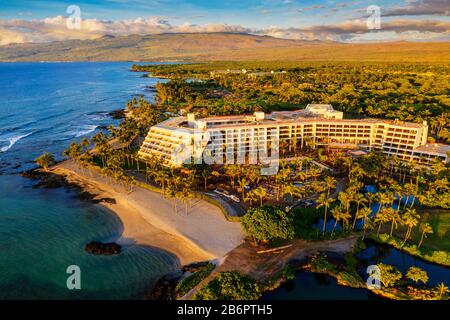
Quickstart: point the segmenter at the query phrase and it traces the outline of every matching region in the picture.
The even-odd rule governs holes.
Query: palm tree
[[[365,207],[361,209],[356,214],[358,219],[362,219],[363,224],[363,228],[364,226],[371,213],[372,213],[370,208],[366,207]],[[356,226],[353,226],[353,230],[354,228]]]
[[[178,195],[181,199],[185,206],[185,213],[187,216],[188,212],[188,205],[191,197],[191,193],[189,189],[187,188],[183,188],[181,192],[178,192]]]
[[[240,177],[242,178],[238,180],[239,186],[241,189],[242,200],[244,200],[245,196],[245,189],[249,184],[249,180],[247,178],[243,177]]]
[[[353,229],[355,228],[356,222],[358,218],[362,218],[365,216],[361,216],[360,213],[360,205],[363,204],[367,203],[367,200],[362,193],[356,193],[353,197],[353,203],[354,201],[357,205],[357,210],[355,214],[353,223],[352,228]]]
[[[42,155],[35,159],[35,163],[40,166],[45,170],[43,171],[48,171],[48,167],[52,165],[53,164],[55,160],[53,155],[48,152],[46,152],[42,154]]]
[[[324,207],[324,217],[323,228],[322,233],[325,234],[326,225],[327,217],[327,211],[329,207],[335,200],[336,199],[330,198],[329,198],[327,193],[322,193],[319,197],[317,201],[318,205],[315,207],[318,209],[322,207]]]
[[[296,168],[296,171],[302,172],[303,170],[304,159],[303,157],[299,157],[294,160],[294,164]]]
[[[262,206],[264,196],[265,198],[267,194],[267,191],[265,187],[260,185],[255,189],[254,190],[255,194],[259,197],[260,202],[260,206]]]
[[[419,267],[411,266],[408,270],[405,276],[416,283],[417,283],[420,281],[424,284],[426,284],[428,282],[429,278],[427,272]]]
[[[211,175],[212,171],[211,170],[208,166],[204,166],[201,172],[201,175],[204,180],[204,189],[207,190],[207,183],[208,179]]]
[[[366,232],[373,229],[374,227],[374,222],[370,217],[366,217],[364,218],[363,231],[363,235],[362,240],[364,240],[366,235]]]
[[[299,195],[298,187],[297,187],[292,184],[287,184],[283,189],[283,198],[285,195],[289,195],[293,204],[294,200],[295,196]]]
[[[74,142],[72,142],[68,149],[64,150],[63,155],[72,159],[74,159],[80,156],[82,151],[82,147],[78,144]]]
[[[376,202],[378,198],[378,194],[376,193],[367,192],[365,196],[368,202],[367,204],[369,208],[370,208],[372,204]]]
[[[136,168],[137,172],[140,172],[140,168],[141,160],[140,156],[136,153],[132,153],[131,156],[131,160],[135,162],[136,164]]]
[[[335,222],[333,226],[332,235],[333,236],[335,229],[338,223],[342,220],[343,222],[343,230],[344,228],[344,220],[348,222],[348,220],[350,217],[350,215],[344,211],[342,207],[341,206],[337,206],[330,210],[332,215],[335,220]]]
[[[449,291],[449,289],[442,281],[436,288],[435,290],[437,294],[437,295],[440,299],[444,299],[448,293]]]
[[[336,179],[330,176],[326,176],[323,181],[325,190],[327,190],[328,197],[329,197],[331,189],[332,189],[336,187]]]
[[[419,196],[419,188],[420,184],[424,182],[425,180],[421,172],[419,172],[416,177],[415,188],[414,186],[413,193],[413,197],[412,201],[410,205],[410,207],[411,209],[414,205],[416,198],[420,197]]]
[[[345,209],[346,213],[350,214],[350,208],[351,198],[348,192],[347,191],[343,191],[338,194],[338,199],[340,203],[343,207]]]
[[[251,208],[254,201],[258,199],[258,196],[256,192],[255,193],[256,189],[255,189],[248,192],[247,193],[245,198],[244,201],[249,202],[250,206]]]
[[[240,173],[240,169],[238,165],[233,164],[229,164],[229,165],[224,166],[225,173],[228,177],[229,176],[232,187],[234,190],[235,183],[235,179]]]
[[[420,248],[423,242],[423,241],[425,237],[426,239],[428,234],[432,234],[434,233],[433,229],[429,223],[423,223],[420,228],[422,232],[421,237],[421,239],[418,245],[418,248]]]
[[[172,199],[173,209],[176,214],[178,211],[177,204],[177,200],[179,197],[179,195],[176,189],[172,186],[168,186],[166,191],[164,194],[171,199]]]
[[[396,202],[396,197],[394,192],[387,192],[386,197],[386,201],[390,200],[389,201],[387,204],[388,205],[391,207],[395,206],[394,205],[395,200]]]
[[[403,223],[407,226],[407,230],[405,234],[405,239],[404,237],[403,246],[406,242],[410,237],[412,229],[413,228],[418,224],[420,217],[417,213],[415,209],[413,209],[407,208],[403,217]]]
[[[353,158],[350,156],[346,156],[342,158],[342,161],[344,165],[347,169],[347,172],[350,172],[353,166]]]
[[[375,223],[378,223],[378,228],[377,235],[379,235],[382,225],[390,221],[389,217],[390,213],[389,211],[392,210],[393,212],[393,209],[391,208],[384,208],[378,212],[375,217]]]
[[[86,149],[90,146],[91,142],[85,137],[84,137],[81,142],[81,146]]]
[[[364,169],[358,164],[356,164],[350,171],[348,177],[349,175],[349,178],[350,182],[355,182],[360,180],[366,173]]]
[[[403,189],[398,183],[394,182],[390,187],[390,191],[391,189],[394,196],[394,198],[393,202],[395,202],[395,198],[399,198],[397,200],[398,205],[396,209],[398,211],[400,210],[401,206],[402,197],[402,193]]]
[[[350,214],[347,212],[343,212],[343,215],[341,217],[342,223],[343,221],[343,226],[348,228],[349,222],[351,218],[351,214]]]
[[[388,193],[380,193],[378,197],[379,197],[379,205],[378,212],[387,205],[392,203],[391,195]]]
[[[390,212],[389,216],[391,223],[390,235],[392,238],[394,227],[397,229],[399,223],[403,223],[401,222],[403,221],[398,211],[394,210],[391,208],[389,208],[393,210],[388,212]]]
[[[275,176],[275,181],[277,193],[277,201],[279,198],[280,190],[282,195],[284,191],[284,187],[289,179],[290,173],[291,173],[291,169],[288,167],[280,169]]]
[[[167,172],[165,171],[157,171],[154,178],[155,182],[160,183],[162,190],[163,195],[165,192],[165,183],[168,177]]]

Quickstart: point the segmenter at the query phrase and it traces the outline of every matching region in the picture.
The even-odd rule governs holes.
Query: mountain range
[[[413,62],[450,62],[450,42],[392,42],[370,43],[343,43],[327,41],[308,41],[292,40],[246,34],[230,33],[172,33],[168,34],[116,36],[107,35],[94,40],[70,40],[57,42],[13,44],[0,46],[0,61],[8,62],[25,61],[182,61],[187,62],[229,60],[280,60],[303,61],[380,61]]]

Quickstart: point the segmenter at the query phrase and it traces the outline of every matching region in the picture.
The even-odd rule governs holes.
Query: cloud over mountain
[[[145,34],[178,33],[219,32],[249,33],[250,29],[244,27],[224,24],[212,24],[198,25],[186,23],[178,25],[174,25],[170,23],[162,17],[156,17],[140,18],[129,20],[116,21],[92,19],[82,19],[79,29],[69,29],[67,26],[67,18],[62,16],[59,16],[40,20],[0,20],[0,45],[12,43],[41,42],[57,41],[75,39],[94,39],[106,35],[113,35],[118,36],[134,34],[145,35]]]
[[[57,16],[39,20],[23,20],[19,19],[9,20],[0,20],[0,46],[12,43],[45,42],[78,39],[94,39],[106,35],[121,36],[135,34],[142,35],[168,33],[205,33],[213,32],[246,33],[261,35],[267,35],[280,38],[303,40],[320,40],[351,41],[367,34],[372,35],[383,32],[390,32],[398,35],[407,34],[409,40],[432,39],[448,39],[450,35],[450,22],[438,20],[398,20],[382,22],[381,30],[368,30],[365,19],[358,19],[330,25],[317,25],[301,28],[282,28],[274,27],[258,29],[238,25],[218,24],[197,24],[185,23],[176,25],[171,23],[164,17],[151,17],[117,21],[92,19],[82,19],[79,29],[71,29],[67,27],[67,17]],[[450,0],[423,0],[427,1],[442,1],[446,2]]]

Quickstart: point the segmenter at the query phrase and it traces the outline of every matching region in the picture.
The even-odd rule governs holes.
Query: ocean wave
[[[101,121],[106,120],[110,118],[109,114],[110,113],[106,111],[102,111],[100,112],[93,112],[88,114],[90,120],[97,121]]]
[[[6,133],[14,132],[36,123],[36,121],[27,121],[29,122],[22,123],[18,126],[4,127],[1,129],[0,130],[0,136],[5,134]],[[1,141],[5,141],[5,139],[1,140],[3,139],[0,138]]]
[[[91,133],[96,130],[98,126],[96,125],[86,125],[88,126],[83,126],[77,133],[76,131],[75,137],[77,137],[77,138],[88,134]]]
[[[8,138],[4,139],[0,139],[0,141],[8,141],[9,143],[9,145],[5,146],[1,148],[0,147],[0,152],[5,152],[9,150],[12,146],[20,140],[34,133],[32,132],[30,132],[30,133],[18,136]]]

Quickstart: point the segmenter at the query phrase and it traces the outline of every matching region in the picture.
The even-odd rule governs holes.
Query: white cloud
[[[349,21],[332,25],[319,25],[303,28],[280,28],[275,26],[262,29],[253,29],[238,25],[216,24],[192,24],[188,22],[176,25],[171,23],[164,17],[150,17],[127,20],[115,21],[92,19],[82,19],[80,30],[69,30],[66,25],[66,17],[58,16],[39,20],[0,20],[0,45],[15,43],[60,41],[74,39],[94,39],[106,35],[120,36],[134,34],[145,35],[149,34],[172,33],[228,32],[233,33],[250,33],[260,35],[266,35],[281,38],[304,40],[323,40],[348,41],[360,39],[362,34],[370,34],[372,38],[378,31],[369,31],[364,19]],[[390,32],[402,38],[412,40],[450,38],[450,22],[434,20],[396,20],[382,24],[382,29],[378,33]]]
[[[406,0],[404,5],[397,6],[389,9],[382,14],[385,16],[397,16],[420,15],[433,15],[450,16],[450,0]]]
[[[162,17],[158,17],[138,18],[130,20],[115,21],[91,19],[82,19],[80,30],[71,30],[66,27],[66,18],[62,16],[58,16],[39,20],[0,20],[0,44],[31,42],[43,42],[76,39],[93,39],[105,35],[111,35],[118,36],[134,34],[144,35],[149,34],[167,33],[216,32],[250,32],[251,30],[242,26],[222,24],[209,24],[199,25],[187,23],[176,25],[170,23]]]
[[[386,40],[385,35],[389,32],[391,40],[411,40],[436,39],[441,40],[446,39],[450,40],[450,22],[434,20],[398,20],[382,23],[380,30],[369,30],[364,19],[355,20],[331,25],[318,25],[305,28],[290,28],[286,29],[278,28],[273,28],[269,30],[262,30],[257,33],[270,35],[275,37],[282,38],[305,40],[321,40],[348,41],[363,40],[364,38],[376,40],[376,38]]]

